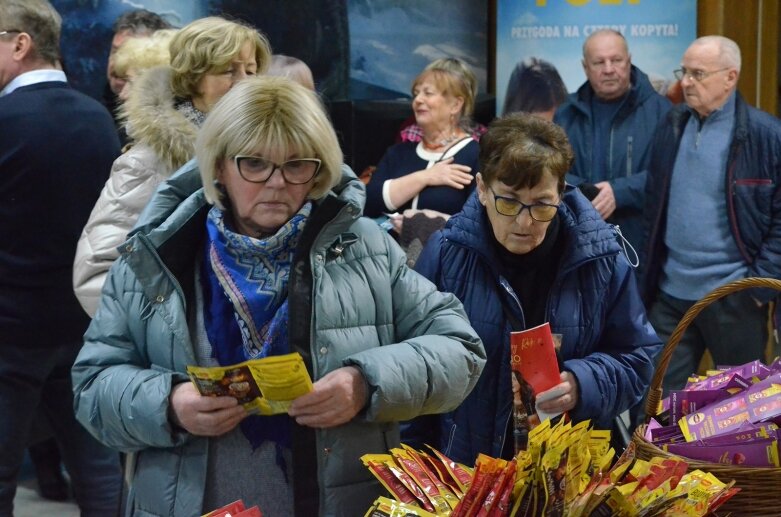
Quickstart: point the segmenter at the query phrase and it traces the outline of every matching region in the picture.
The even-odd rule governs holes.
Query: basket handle
[[[653,375],[646,402],[646,420],[656,413],[662,394],[662,383],[674,350],[692,320],[711,303],[735,292],[751,288],[768,288],[781,291],[781,280],[759,277],[750,277],[728,283],[713,290],[689,308],[684,315],[670,336],[662,351],[660,359]]]

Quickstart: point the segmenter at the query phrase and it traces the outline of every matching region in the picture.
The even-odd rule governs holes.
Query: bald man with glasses
[[[694,41],[687,50],[675,75],[681,80],[685,103],[673,108],[654,134],[646,189],[646,210],[644,216],[647,241],[645,275],[642,282],[650,319],[660,337],[666,342],[687,309],[713,289],[731,281],[747,277],[781,278],[781,122],[776,118],[748,105],[736,89],[741,67],[740,49],[734,41],[720,36],[705,36]],[[756,359],[763,359],[767,336],[768,304],[777,293],[756,290],[738,292],[712,304],[695,319],[676,348],[663,384],[664,391],[682,388],[690,374],[696,370],[704,350],[709,349],[716,365],[738,365]]]

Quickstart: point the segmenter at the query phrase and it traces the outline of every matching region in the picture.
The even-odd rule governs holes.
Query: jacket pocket
[[[762,236],[770,224],[776,186],[771,178],[742,178],[734,181],[735,208],[737,215],[744,225],[756,232],[755,236],[759,242]],[[751,235],[743,235],[744,239],[752,240]]]
[[[771,179],[761,178],[755,179],[739,179],[735,181],[736,186],[753,186],[768,185],[772,185],[773,183]]]

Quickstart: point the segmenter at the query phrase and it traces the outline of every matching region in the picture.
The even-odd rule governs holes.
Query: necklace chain
[[[458,135],[457,135],[455,130],[452,130],[450,136],[444,138],[435,144],[431,145],[426,142],[425,136],[422,137],[422,139],[424,146],[429,149],[434,150],[444,147],[458,139]]]

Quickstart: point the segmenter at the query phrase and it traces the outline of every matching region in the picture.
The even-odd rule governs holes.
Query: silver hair
[[[741,52],[737,43],[731,39],[718,35],[711,35],[698,38],[693,42],[691,46],[698,45],[717,45],[722,62],[725,66],[734,67],[739,73],[741,69]]]

